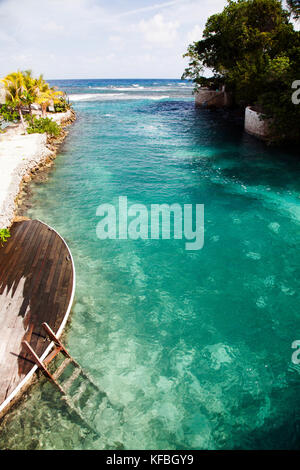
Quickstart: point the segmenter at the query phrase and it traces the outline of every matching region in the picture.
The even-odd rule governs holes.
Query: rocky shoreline
[[[41,180],[45,180],[45,171],[48,171],[52,166],[58,150],[68,133],[66,128],[76,120],[76,116],[74,110],[70,110],[64,113],[49,114],[50,117],[62,126],[62,131],[59,137],[55,138],[42,134],[35,134],[25,135],[20,125],[11,125],[4,134],[0,135],[0,228],[4,228],[9,227],[15,220],[19,220],[29,206],[26,202],[30,193],[28,182],[41,175]]]

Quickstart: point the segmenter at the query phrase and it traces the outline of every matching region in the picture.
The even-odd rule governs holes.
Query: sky
[[[46,79],[71,78],[181,78],[186,62],[182,57],[189,43],[200,39],[206,20],[211,14],[221,11],[226,4],[226,0],[67,0],[0,0],[0,77],[17,69],[32,69],[36,75],[43,73]]]
[[[0,77],[18,69],[31,69],[36,76],[43,72],[45,79],[92,78],[180,78],[186,65],[186,60],[181,57],[191,42],[200,39],[207,18],[212,14],[222,11],[227,0],[5,0],[0,0]]]

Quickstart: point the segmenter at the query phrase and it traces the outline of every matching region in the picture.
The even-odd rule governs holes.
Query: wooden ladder
[[[47,323],[43,323],[42,325],[48,337],[53,343],[54,348],[42,362],[28,342],[24,340],[23,344],[29,353],[32,357],[34,361],[39,368],[46,376],[49,379],[56,385],[62,394],[66,394],[66,390],[59,384],[57,380],[67,366],[72,362],[75,366],[77,371],[78,367],[80,372],[80,367],[78,363],[72,358],[64,346]],[[47,366],[50,364],[59,353],[62,353],[66,358],[54,374],[50,373],[50,372]]]
[[[42,326],[46,333],[48,338],[53,344],[53,349],[43,361],[38,356],[28,342],[24,340],[23,344],[31,356],[38,367],[45,375],[59,390],[63,396],[64,400],[67,404],[77,415],[91,431],[98,433],[92,428],[80,409],[76,404],[85,391],[87,383],[90,384],[97,393],[102,393],[91,377],[87,374],[69,353],[62,343],[47,323],[43,322]],[[49,371],[48,366],[60,352],[65,356],[65,359],[53,374]],[[73,383],[80,375],[86,381],[82,383],[74,397],[69,396],[68,393]],[[70,377],[68,378],[61,384],[57,381],[69,364],[73,365],[74,369]]]

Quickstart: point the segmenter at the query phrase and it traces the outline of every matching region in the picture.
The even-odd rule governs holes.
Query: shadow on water
[[[181,132],[189,133],[192,138],[191,144],[198,148],[193,158],[181,163],[190,165],[193,170],[198,170],[202,174],[210,170],[213,174],[216,170],[225,178],[234,181],[238,180],[245,185],[258,186],[267,186],[273,189],[291,189],[295,191],[300,189],[300,164],[299,151],[296,147],[290,146],[286,147],[269,145],[248,134],[244,130],[244,119],[239,110],[211,110],[196,108],[192,102],[162,102],[153,104],[141,112],[168,113],[176,117],[180,109],[182,116],[182,120],[173,122],[174,127],[181,127]],[[213,149],[207,157],[207,148]]]

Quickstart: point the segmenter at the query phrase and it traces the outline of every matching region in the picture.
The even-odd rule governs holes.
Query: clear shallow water
[[[51,385],[44,380],[11,415],[0,437],[1,448],[78,449],[145,449],[153,448],[170,449],[299,448],[300,375],[291,363],[291,343],[300,337],[299,289],[300,271],[299,238],[299,164],[295,155],[272,149],[244,134],[241,121],[231,113],[195,110],[190,88],[178,81],[56,81],[68,91],[78,115],[47,183],[34,185],[34,204],[28,214],[49,223],[65,237],[73,253],[77,272],[76,300],[66,340],[71,353],[90,373],[106,395],[100,402],[90,403],[97,411],[93,423],[99,435],[92,435],[65,407]],[[205,245],[202,251],[189,252],[184,249],[184,241],[124,241],[98,240],[96,236],[96,208],[103,202],[117,203],[119,195],[128,197],[129,203],[205,203]]]

